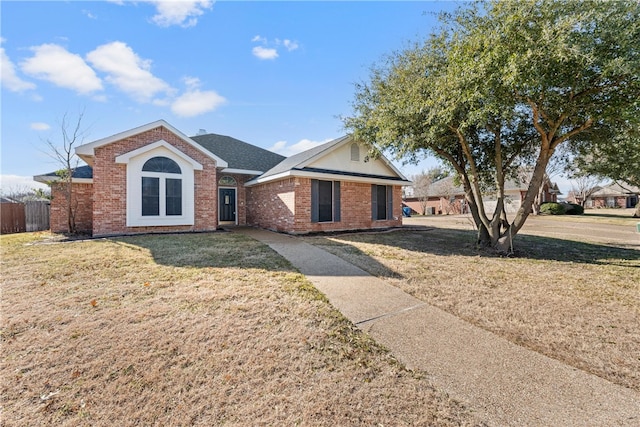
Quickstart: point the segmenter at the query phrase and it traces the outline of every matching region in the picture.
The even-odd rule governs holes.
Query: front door
[[[221,188],[219,191],[219,209],[220,221],[236,221],[236,189]]]

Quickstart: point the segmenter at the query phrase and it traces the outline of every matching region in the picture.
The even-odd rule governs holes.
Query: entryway
[[[232,222],[234,225],[236,222],[236,188],[219,188],[219,222]]]

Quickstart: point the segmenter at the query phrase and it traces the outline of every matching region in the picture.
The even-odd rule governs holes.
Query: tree
[[[464,188],[466,201],[478,229],[478,243],[504,252],[512,247],[512,239],[525,223],[540,189],[549,161],[561,145],[579,137],[586,147],[612,134],[621,124],[621,117],[637,121],[640,117],[622,113],[633,109],[640,92],[640,50],[636,47],[640,34],[640,5],[636,2],[622,2],[526,0],[477,3],[441,17],[444,27],[425,40],[392,54],[371,69],[370,81],[356,85],[352,116],[342,118],[345,126],[358,139],[370,143],[372,152],[386,151],[397,157],[415,161],[420,155],[433,154],[452,167]],[[532,176],[520,208],[511,222],[506,218],[504,184],[506,179],[515,177],[523,164],[532,168]],[[485,190],[497,193],[497,204],[493,213],[484,212],[483,197]]]
[[[584,173],[579,173],[572,176],[572,191],[576,199],[582,207],[585,207],[587,199],[599,189],[600,189],[599,184],[601,183],[601,179],[596,176]]]
[[[581,141],[577,141],[574,145],[577,156],[575,160],[576,167],[588,174],[604,178],[608,178],[616,182],[622,187],[634,186],[640,188],[640,130],[629,121],[628,127],[612,136],[610,140],[604,140],[587,147]],[[640,217],[640,200],[636,205],[633,217]],[[636,115],[640,115],[640,108],[636,111]]]
[[[556,153],[556,157],[552,157],[546,167],[543,177],[542,184],[539,188],[536,196],[532,205],[532,212],[535,216],[540,214],[540,207],[543,202],[543,195],[545,188],[544,186],[547,182],[550,186],[552,182],[551,179],[562,172],[566,169],[563,159],[561,159]],[[531,175],[528,170],[528,172],[526,176],[526,180],[520,182],[525,183],[529,181]]]
[[[439,167],[431,167],[426,173],[423,169],[422,173],[412,176],[413,186],[413,194],[418,200],[422,209],[422,215],[426,215],[426,209],[430,193],[429,191],[432,183],[448,176],[448,172]]]
[[[76,214],[76,201],[73,196],[73,188],[72,184],[73,174],[78,165],[79,161],[75,153],[75,147],[82,144],[86,136],[86,130],[82,130],[81,123],[85,112],[81,112],[74,124],[69,120],[67,113],[64,114],[60,123],[61,141],[57,143],[49,139],[46,142],[49,149],[49,154],[58,164],[60,168],[56,173],[58,179],[51,183],[53,196],[53,186],[58,186],[65,199],[65,209],[67,213],[67,223],[68,233],[72,234],[76,233],[75,212]]]
[[[34,200],[50,199],[50,191],[40,188],[31,188],[26,185],[19,185],[17,186],[10,187],[7,189],[0,189],[0,195],[11,199],[16,201],[23,202]]]

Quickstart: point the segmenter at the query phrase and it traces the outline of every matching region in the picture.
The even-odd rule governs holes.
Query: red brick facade
[[[75,213],[75,218],[76,230],[81,233],[92,233],[93,189],[92,184],[82,184],[74,183],[72,186],[72,207]],[[59,233],[64,233],[68,232],[68,218],[67,214],[68,210],[65,187],[63,183],[53,183],[51,187],[52,198],[50,208],[50,227],[52,232]]]
[[[91,156],[93,173],[93,184],[74,184],[74,199],[76,203],[76,222],[78,231],[89,232],[96,236],[160,232],[212,231],[217,229],[219,220],[218,211],[219,187],[236,189],[236,222],[240,225],[253,225],[268,229],[295,234],[319,232],[396,227],[402,225],[401,196],[401,185],[393,186],[393,210],[390,220],[371,220],[372,184],[341,181],[340,190],[340,220],[333,222],[311,222],[311,178],[291,177],[249,187],[243,185],[254,176],[238,174],[226,174],[217,169],[216,160],[187,142],[173,131],[161,125],[133,135],[127,133],[119,139],[85,148],[84,155]],[[141,221],[138,214],[132,215],[140,206],[136,201],[137,182],[126,183],[128,178],[134,180],[139,174],[145,150],[135,151],[153,145],[148,149],[169,150],[176,149],[191,160],[182,159],[190,168],[186,173],[193,174],[193,186],[183,187],[183,192],[187,191],[189,201],[193,190],[193,225],[163,225],[164,217],[152,222]],[[67,217],[64,208],[64,194],[54,187],[53,192],[54,199],[51,206],[51,229],[55,232],[67,232]],[[224,176],[232,176],[237,184],[220,185],[219,181]],[[191,205],[188,214],[174,223],[191,223]],[[182,175],[190,181],[192,175]],[[143,224],[136,227],[130,224]]]
[[[94,194],[93,207],[93,236],[119,234],[179,231],[208,231],[217,229],[217,193],[216,188],[217,174],[215,161],[162,126],[149,131],[109,144],[96,148],[93,167]],[[115,157],[127,153],[162,139],[172,145],[203,166],[203,170],[194,172],[195,191],[194,196],[195,203],[194,210],[194,225],[180,226],[126,227],[126,217],[127,165],[115,163]]]
[[[385,228],[401,226],[401,186],[393,186],[393,217],[388,220],[371,220],[371,184],[341,181],[340,190],[341,219],[337,222],[311,222],[311,178],[293,177],[277,181],[253,186],[247,189],[247,203],[248,207],[247,224],[282,232],[297,234],[349,230]]]

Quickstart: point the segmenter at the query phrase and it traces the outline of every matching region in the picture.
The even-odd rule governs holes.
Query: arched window
[[[170,216],[178,216],[182,215],[182,179],[175,176],[182,173],[180,167],[175,161],[165,157],[153,157],[145,162],[142,168],[142,210],[141,214],[146,217],[153,216],[161,217]]]
[[[181,170],[178,164],[174,161],[166,157],[153,157],[145,162],[143,166],[142,171],[151,172],[168,173],[177,174],[181,174]]]
[[[219,185],[224,186],[236,186],[237,184],[236,180],[232,177],[227,175],[223,176],[222,176],[219,181]]]
[[[351,161],[359,161],[359,147],[357,143],[353,143],[351,146]]]

